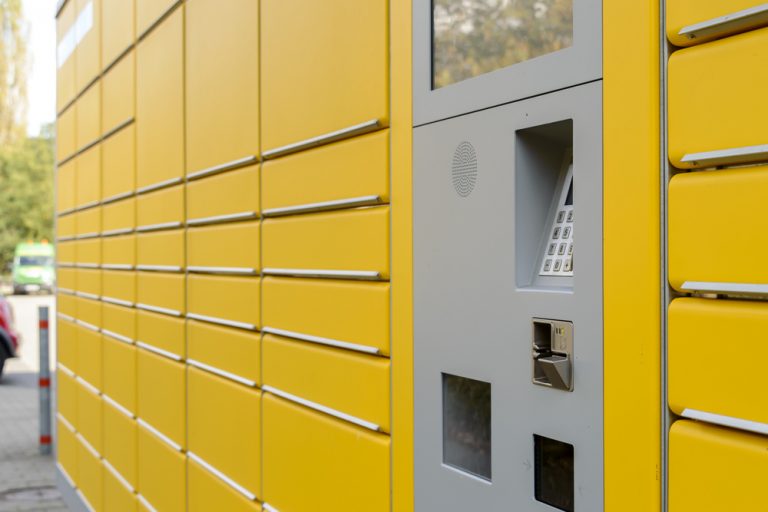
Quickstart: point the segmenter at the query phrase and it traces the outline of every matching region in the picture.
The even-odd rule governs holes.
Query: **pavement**
[[[55,318],[53,307],[54,300],[52,296],[8,297],[15,312],[17,328],[22,332],[23,340],[19,358],[7,361],[4,374],[0,380],[0,512],[33,511],[58,512],[67,510],[56,487],[56,472],[52,455],[40,455],[38,443],[39,436],[38,419],[39,411],[37,379],[38,362],[37,307],[41,305],[51,306],[51,319]],[[51,353],[52,366],[55,365],[53,347]]]

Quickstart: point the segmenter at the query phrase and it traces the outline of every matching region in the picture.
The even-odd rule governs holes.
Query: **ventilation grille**
[[[475,187],[477,180],[477,161],[476,152],[471,143],[464,141],[455,149],[452,165],[452,179],[454,187],[459,196],[466,197],[472,192]]]

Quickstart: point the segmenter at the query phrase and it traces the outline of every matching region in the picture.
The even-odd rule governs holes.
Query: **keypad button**
[[[563,267],[563,271],[568,272],[572,271],[572,260],[573,259],[569,258],[567,259],[566,259],[564,264]]]
[[[548,251],[548,255],[554,255],[556,250],[557,250],[557,243],[550,243],[549,246]]]
[[[573,255],[573,243],[570,243],[568,249],[568,256]]]
[[[565,239],[571,238],[570,237],[570,236],[572,229],[570,226],[567,226],[563,228],[562,238]]]
[[[562,260],[558,259],[554,262],[554,265],[553,270],[557,272],[560,271],[561,266],[562,264]]]
[[[558,255],[564,255],[566,251],[567,244],[565,243],[561,243],[558,248]]]
[[[550,270],[552,266],[552,261],[551,259],[547,259],[544,264],[543,270],[546,272],[550,271]]]
[[[567,222],[573,222],[574,216],[574,212],[573,210],[569,210],[567,216]]]
[[[560,237],[561,229],[560,227],[555,227],[553,232],[552,239],[557,239]]]
[[[561,223],[564,221],[565,217],[565,212],[566,211],[562,210],[558,212],[557,217],[557,223]]]

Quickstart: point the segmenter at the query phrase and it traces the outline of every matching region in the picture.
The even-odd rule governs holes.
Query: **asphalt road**
[[[50,343],[50,365],[51,369],[55,368],[56,360],[55,339],[56,318],[55,299],[53,295],[23,295],[21,296],[7,296],[14,311],[17,329],[21,334],[21,346],[19,352],[19,358],[27,368],[35,372],[39,370],[39,347],[38,310],[39,306],[49,306],[50,331],[49,335]]]

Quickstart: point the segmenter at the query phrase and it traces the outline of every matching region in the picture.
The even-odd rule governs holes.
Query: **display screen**
[[[572,46],[573,40],[573,0],[433,0],[432,84],[434,89],[442,87]]]

